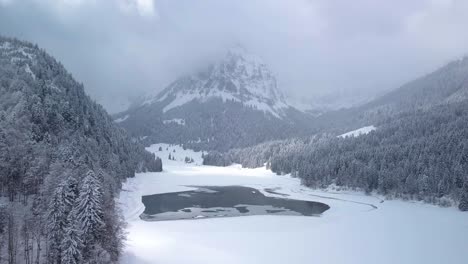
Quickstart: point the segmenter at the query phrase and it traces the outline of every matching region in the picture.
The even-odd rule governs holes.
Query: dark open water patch
[[[227,217],[251,215],[286,215],[317,216],[330,208],[327,204],[311,201],[296,200],[287,198],[268,197],[264,195],[256,189],[242,186],[192,186],[197,188],[196,190],[168,193],[150,195],[142,197],[142,201],[145,206],[145,210],[139,217],[144,220],[151,221],[208,218],[217,217]]]

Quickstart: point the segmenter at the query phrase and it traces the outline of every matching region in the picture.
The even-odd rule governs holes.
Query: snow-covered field
[[[443,208],[415,202],[407,202],[396,200],[382,202],[378,197],[365,196],[359,193],[339,193],[331,191],[316,191],[301,186],[298,180],[287,176],[277,176],[264,168],[254,169],[242,169],[238,165],[225,168],[219,167],[201,166],[201,154],[160,143],[148,149],[163,158],[164,173],[142,173],[125,183],[120,198],[121,207],[128,222],[128,238],[122,263],[135,264],[161,263],[165,264],[178,263],[221,263],[225,264],[268,263],[299,263],[393,263],[468,263],[468,213],[463,213],[453,208]],[[141,199],[142,195],[190,190],[182,185],[241,185],[253,187],[259,190],[266,188],[276,188],[277,192],[289,194],[290,198],[325,202],[332,207],[320,217],[288,216],[252,216],[212,219],[166,221],[158,222],[145,222],[138,218],[144,209]],[[194,158],[195,162],[190,164],[182,162],[186,156]],[[176,158],[176,162],[167,160],[169,153]],[[265,191],[265,195],[276,196]],[[158,151],[161,145],[163,151]]]
[[[372,131],[376,130],[376,127],[372,125],[370,126],[368,126],[357,129],[343,134],[338,136],[339,137],[345,138],[348,137],[358,137],[358,136],[367,134],[371,132]]]

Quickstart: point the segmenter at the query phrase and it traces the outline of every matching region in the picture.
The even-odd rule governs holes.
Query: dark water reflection
[[[144,220],[151,221],[206,218],[217,217],[226,217],[250,215],[291,215],[314,216],[319,215],[330,208],[327,204],[310,201],[297,200],[286,198],[268,197],[264,195],[256,189],[242,186],[192,186],[199,188],[195,190],[171,193],[167,193],[143,196],[142,201],[145,206],[145,210],[140,217]]]

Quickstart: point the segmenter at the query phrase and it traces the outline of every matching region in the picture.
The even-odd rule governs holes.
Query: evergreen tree
[[[60,246],[66,231],[67,221],[70,210],[75,201],[75,196],[72,189],[69,188],[67,181],[63,181],[54,189],[53,196],[51,200],[49,205],[48,222],[47,226],[49,243],[49,261],[53,263],[58,262],[59,258],[60,260],[61,250]]]
[[[468,183],[465,183],[464,186],[463,191],[459,205],[459,209],[462,211],[468,211]]]
[[[61,249],[61,264],[77,264],[82,263],[82,254],[81,252],[83,248],[83,242],[81,239],[81,233],[76,225],[75,213],[70,213],[67,222],[68,222],[65,231],[62,241],[60,249]]]
[[[82,232],[83,232],[83,238],[87,243],[91,243],[97,239],[101,230],[105,225],[102,219],[103,214],[102,201],[101,182],[97,178],[96,174],[91,170],[89,170],[86,175],[81,186],[76,211],[77,219]]]

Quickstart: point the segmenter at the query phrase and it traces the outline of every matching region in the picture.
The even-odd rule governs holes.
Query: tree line
[[[331,184],[364,190],[369,193],[375,191],[389,196],[420,200],[445,205],[458,204],[459,210],[468,211],[468,125],[468,101],[439,105],[427,110],[419,110],[401,113],[379,125],[377,130],[363,136],[343,138],[328,134],[321,134],[306,138],[269,142],[248,148],[232,150],[224,153],[212,152],[204,156],[204,164],[224,166],[234,163],[239,163],[246,167],[256,167],[265,165],[273,171],[279,174],[291,173],[292,176],[299,177],[305,186],[318,187],[327,187]]]

